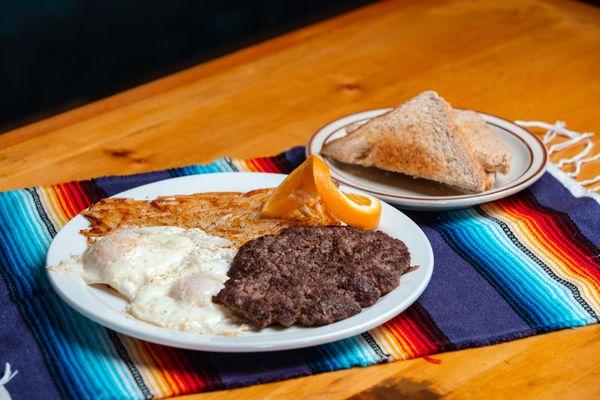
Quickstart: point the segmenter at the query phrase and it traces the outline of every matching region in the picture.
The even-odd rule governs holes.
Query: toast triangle
[[[384,114],[374,118],[345,136],[325,144],[321,153],[341,162],[398,172],[418,178],[429,179],[473,192],[481,192],[490,187],[490,181],[482,166],[465,143],[462,135],[457,135],[452,107],[434,91],[425,91],[402,105]]]
[[[463,136],[463,140],[470,145],[476,157],[483,166],[486,172],[498,172],[503,174],[507,174],[510,168],[511,156],[510,150],[503,144],[482,117],[476,112],[469,110],[455,110],[455,121],[459,134]]]

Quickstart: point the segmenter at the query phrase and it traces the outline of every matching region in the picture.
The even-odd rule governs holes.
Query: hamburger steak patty
[[[400,276],[410,269],[410,255],[405,243],[379,231],[364,231],[356,228],[335,226],[317,227],[290,227],[275,235],[266,235],[245,243],[239,250],[232,263],[224,288],[214,297],[214,301],[249,320],[255,327],[261,328],[277,323],[288,326],[298,323],[308,326],[328,324],[351,316],[361,311],[361,307],[371,306],[382,296],[398,286]]]

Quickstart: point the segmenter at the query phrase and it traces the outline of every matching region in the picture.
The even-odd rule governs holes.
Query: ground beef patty
[[[222,290],[214,297],[214,301],[224,305],[233,312],[247,318],[257,329],[278,323],[287,327],[297,323],[309,326],[329,324],[360,312],[361,308],[372,305],[383,295],[398,286],[400,276],[410,268],[410,255],[404,243],[379,231],[366,231],[349,227],[330,226],[326,227],[297,227],[286,229],[275,235],[267,235],[245,243],[239,250],[228,273],[229,279]]]

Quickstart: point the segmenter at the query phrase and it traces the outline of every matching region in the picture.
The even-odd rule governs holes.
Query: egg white
[[[227,264],[215,261],[196,264],[171,276],[158,278],[140,289],[130,303],[128,310],[132,315],[139,319],[161,326],[182,331],[222,335],[234,335],[241,334],[247,327],[242,324],[222,306],[212,302],[212,296],[217,294],[221,289],[227,277],[223,272]],[[220,263],[224,264],[215,269],[211,267]]]
[[[202,230],[163,226],[155,226],[120,230],[98,240],[79,257],[74,257],[61,263],[56,270],[81,277],[87,284],[107,284],[124,296],[129,302],[127,311],[136,318],[164,327],[190,332],[224,335],[236,335],[248,328],[222,307],[212,302],[212,296],[218,293],[227,279],[227,272],[236,252],[229,240],[208,234]]]

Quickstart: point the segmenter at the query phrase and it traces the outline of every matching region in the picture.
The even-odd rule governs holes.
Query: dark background
[[[0,0],[0,133],[18,127],[174,72],[212,58],[371,2],[370,0],[259,0],[255,1],[225,0],[216,1],[162,0]]]

